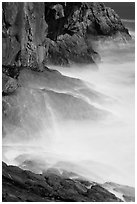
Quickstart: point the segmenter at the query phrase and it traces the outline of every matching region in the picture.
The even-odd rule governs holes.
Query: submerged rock
[[[38,174],[35,174],[29,171],[25,171],[15,166],[7,166],[4,162],[2,165],[2,198],[3,202],[52,202],[50,201],[58,202],[56,201],[65,202],[83,202],[81,201],[90,202],[120,202],[121,200],[116,197],[116,196],[105,189],[98,184],[97,184],[93,186],[89,189],[87,189],[83,182],[77,181],[73,179],[64,178],[59,175],[55,174],[54,172],[42,175]]]

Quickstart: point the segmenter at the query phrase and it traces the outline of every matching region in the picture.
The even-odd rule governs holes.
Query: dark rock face
[[[88,18],[90,21],[88,28],[88,33],[91,34],[100,35],[104,35],[108,36],[116,34],[119,31],[128,36],[128,31],[123,25],[119,17],[115,12],[113,9],[106,7],[105,6],[103,3],[86,3],[86,7],[87,6],[89,10],[88,9],[89,15],[88,13]],[[90,10],[91,8],[91,12]]]
[[[49,46],[49,51],[48,56],[47,63],[58,65],[66,65],[70,64],[74,62],[78,64],[87,63],[94,63],[93,58],[94,53],[95,55],[95,51],[92,49],[93,48],[88,46],[83,37],[78,35],[79,34],[75,34],[72,36],[66,34],[58,37],[58,39],[56,42],[52,41],[51,42]]]
[[[108,36],[117,34],[118,32],[122,33],[122,37],[126,39],[130,37],[127,29],[123,25],[117,14],[111,8],[106,8],[104,4],[100,3],[64,2],[33,3],[25,2],[20,3],[14,2],[7,2],[2,5],[3,11],[2,27],[3,37],[2,43],[3,45],[3,65],[18,66],[25,66],[30,67],[35,70],[43,70],[43,65],[49,63],[57,65],[67,65],[72,62],[81,63],[93,63],[95,53],[90,38],[92,36]]]
[[[62,202],[83,202],[81,201],[90,202],[118,202],[122,201],[114,195],[103,188],[99,185],[94,183],[90,183],[90,188],[87,188],[84,181],[71,179],[67,178],[64,178],[59,175],[55,174],[53,171],[39,175],[40,174],[35,174],[29,171],[25,171],[17,167],[13,166],[8,166],[3,162],[2,169],[2,182],[3,186],[2,191],[2,196],[3,202],[46,202],[50,201],[55,202],[59,201]]]
[[[44,46],[43,48],[42,44],[46,36],[46,33],[47,25],[44,19],[44,3],[21,3],[10,2],[6,3],[3,3],[3,64],[6,65],[17,65],[28,66],[33,67],[33,69],[39,68],[40,70],[42,67],[42,63],[44,55],[43,56],[44,50]]]
[[[123,25],[118,15],[110,8],[104,7],[106,6],[102,3],[94,3],[96,2],[88,3],[83,3],[77,2],[73,3],[67,2],[69,3],[60,3],[58,4],[54,2],[55,3],[46,3],[46,10],[48,10],[47,14],[45,19],[48,24],[49,28],[51,27],[48,37],[53,40],[56,40],[58,36],[63,35],[66,33],[72,36],[73,35],[77,33],[79,33],[83,36],[87,34],[100,35],[109,35],[114,34],[119,31],[127,34],[128,36],[128,31]],[[46,19],[50,19],[52,16],[52,21]],[[50,23],[52,22],[53,24]]]

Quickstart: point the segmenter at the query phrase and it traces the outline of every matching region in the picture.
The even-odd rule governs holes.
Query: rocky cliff
[[[127,29],[125,28],[117,14],[112,9],[108,8],[102,3],[87,3],[75,2],[71,3],[43,2],[38,3],[26,2],[6,2],[2,4],[2,63],[2,67],[3,111],[3,118],[8,115],[10,109],[13,105],[12,99],[10,104],[5,102],[12,98],[12,94],[16,96],[16,91],[21,85],[18,81],[18,77],[22,69],[29,71],[28,69],[32,69],[36,71],[41,71],[45,70],[48,83],[51,78],[56,82],[55,78],[47,76],[52,76],[56,73],[44,67],[49,64],[60,65],[68,65],[72,63],[94,63],[99,57],[98,53],[95,52],[91,38],[92,39],[96,39],[101,36],[103,37],[120,35],[123,40],[129,40],[130,36]],[[28,171],[24,171],[18,167],[8,166],[3,163],[3,201],[102,201],[121,201],[118,198],[96,183],[93,186],[91,182],[88,186],[83,181],[67,178],[63,178],[59,175],[52,174],[38,175]],[[5,131],[3,127],[3,137],[5,133]],[[18,107],[14,104],[15,109]],[[44,75],[43,71],[40,75]],[[14,118],[10,118],[11,122]]]
[[[2,16],[3,14],[2,23],[2,44],[3,46],[2,51],[3,65],[17,66],[19,67],[24,66],[30,67],[35,70],[43,70],[45,64],[67,65],[73,62],[80,63],[94,63],[95,58],[98,58],[98,54],[94,50],[92,44],[91,37],[96,36],[113,36],[119,33],[123,39],[128,39],[130,36],[127,30],[122,23],[118,15],[110,8],[105,7],[104,3],[98,3],[66,2],[68,3],[60,2],[44,2],[39,3],[21,2],[6,2],[2,4]]]

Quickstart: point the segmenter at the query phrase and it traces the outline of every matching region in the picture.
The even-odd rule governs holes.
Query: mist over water
[[[62,67],[49,67],[60,72],[47,70],[43,73],[38,73],[27,70],[23,70],[18,78],[21,85],[16,94],[5,99],[5,104],[10,105],[8,116],[3,118],[3,125],[5,128],[5,133],[3,139],[3,160],[10,164],[18,165],[23,168],[32,170],[37,173],[40,173],[48,168],[52,167],[65,170],[79,174],[86,178],[99,182],[112,181],[122,184],[134,186],[134,106],[134,82],[135,76],[134,35],[133,40],[125,44],[120,43],[116,44],[109,41],[99,43],[98,50],[101,56],[101,61],[98,65],[98,70],[92,69],[92,65],[84,65],[80,67],[75,65],[68,68]]]

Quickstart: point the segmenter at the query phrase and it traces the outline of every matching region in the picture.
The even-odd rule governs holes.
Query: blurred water
[[[22,71],[19,80],[21,87],[15,95],[5,98],[5,103],[10,105],[8,116],[3,117],[3,124],[6,133],[3,139],[3,160],[10,164],[18,165],[23,168],[27,168],[39,173],[50,167],[55,167],[59,169],[65,169],[68,171],[73,171],[91,180],[94,180],[99,182],[112,181],[128,185],[134,186],[134,109],[134,84],[135,76],[134,27],[132,33],[133,39],[126,44],[120,43],[116,44],[109,41],[99,43],[98,51],[102,59],[99,64],[99,68],[96,72],[91,65],[84,65],[83,67],[73,66],[69,68],[51,67],[49,68],[59,70],[63,75],[56,71],[45,70],[45,73],[37,73],[26,70]]]

